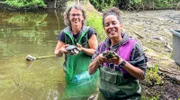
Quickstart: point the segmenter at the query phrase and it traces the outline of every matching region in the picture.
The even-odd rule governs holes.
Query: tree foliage
[[[91,4],[93,4],[97,10],[98,9],[99,11],[103,11],[105,9],[113,6],[116,5],[119,0],[89,0]]]
[[[44,2],[44,0],[6,0],[5,3],[13,7],[19,7],[17,8],[28,7],[32,6],[39,7],[45,7],[46,6]]]
[[[176,8],[178,6],[179,2],[179,0],[89,0],[95,7],[97,9],[100,11],[102,11],[107,8],[114,6],[118,6],[119,8],[128,10],[129,9],[133,10],[138,9],[138,10],[141,9],[159,9],[172,8]]]

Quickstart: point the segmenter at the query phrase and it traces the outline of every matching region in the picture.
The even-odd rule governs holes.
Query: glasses
[[[75,16],[79,17],[83,14],[70,14],[70,16],[75,17]]]

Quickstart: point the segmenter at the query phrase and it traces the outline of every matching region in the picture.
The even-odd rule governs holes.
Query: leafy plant
[[[145,83],[150,86],[152,86],[158,84],[162,84],[162,79],[158,74],[158,64],[155,64],[154,66],[147,70],[145,79]]]
[[[5,3],[9,4],[7,5],[11,5],[11,6],[20,8],[24,7],[33,6],[31,5],[35,6],[39,6],[44,7],[46,6],[44,2],[44,0],[6,0]]]

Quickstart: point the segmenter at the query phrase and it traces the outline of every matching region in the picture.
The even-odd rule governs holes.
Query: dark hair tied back
[[[120,11],[117,7],[113,7],[111,8],[106,10],[103,14],[103,27],[104,25],[104,21],[105,17],[109,16],[107,15],[112,15],[116,16],[120,23],[121,23],[121,20]]]

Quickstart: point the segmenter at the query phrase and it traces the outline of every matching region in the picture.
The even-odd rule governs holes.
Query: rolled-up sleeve
[[[132,51],[131,55],[130,60],[129,62],[134,66],[140,68],[143,72],[144,76],[145,76],[147,65],[147,57],[146,57],[144,52],[141,46],[137,43],[135,43],[135,44]]]

